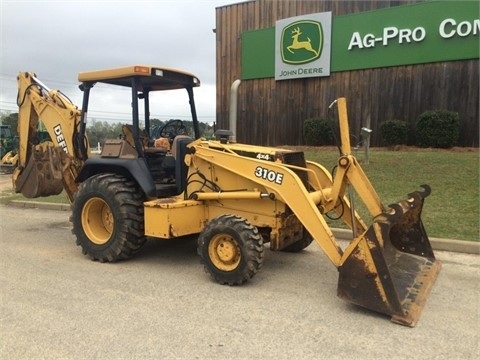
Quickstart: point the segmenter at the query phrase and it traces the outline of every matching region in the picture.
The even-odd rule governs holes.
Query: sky
[[[17,112],[16,100],[17,92],[16,76],[21,71],[32,71],[48,88],[60,90],[81,108],[82,93],[78,88],[78,72],[139,64],[166,66],[194,73],[201,81],[201,87],[194,90],[199,121],[210,123],[215,122],[215,33],[215,7],[242,2],[238,0],[94,0],[48,0],[0,0],[0,112]],[[89,108],[89,120],[120,122],[130,118],[130,103],[128,91],[99,84],[92,90]],[[158,95],[150,116],[164,121],[173,118],[189,119],[189,110],[186,91]]]

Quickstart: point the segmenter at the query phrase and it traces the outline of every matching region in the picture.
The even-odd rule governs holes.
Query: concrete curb
[[[431,245],[434,250],[455,252],[473,254],[480,254],[480,242],[474,241],[466,241],[453,239],[449,239],[435,238],[429,237]],[[347,240],[352,239],[352,231],[345,229],[332,229],[335,237],[339,239],[343,239]]]
[[[474,241],[467,241],[451,239],[431,238],[430,236],[430,242],[434,250],[473,254],[480,254],[480,242]],[[33,208],[64,211],[70,211],[70,204],[58,204],[41,202],[29,201],[14,200],[9,202],[9,205],[24,208]],[[352,237],[352,232],[347,229],[342,229],[334,228],[332,231],[335,237],[342,240],[350,240]]]
[[[21,208],[30,208],[45,209],[49,210],[66,211],[70,211],[70,204],[66,204],[48,203],[44,202],[28,201],[17,200],[13,200],[8,203],[8,205]]]

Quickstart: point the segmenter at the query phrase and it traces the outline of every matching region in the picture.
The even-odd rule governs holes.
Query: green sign
[[[372,68],[479,58],[480,18],[479,20],[480,1],[430,1],[422,3],[388,8],[373,11],[333,17],[332,22],[330,71],[333,72]],[[261,30],[242,33],[242,79],[248,79],[278,76],[275,70],[275,27]],[[285,43],[282,39],[282,60],[295,61],[307,61],[308,56],[313,57],[314,53],[304,48],[302,49],[303,55],[288,54],[288,42],[292,43],[292,38],[288,39],[288,30],[293,37],[294,26],[284,31]],[[304,36],[306,30],[299,26],[301,34],[297,41],[307,41]],[[313,42],[311,48],[317,52],[317,44]]]
[[[268,28],[259,30],[247,32],[242,34],[242,79],[250,79],[259,78],[274,77],[275,59],[275,28]]]
[[[275,55],[275,79],[280,80],[309,77],[328,76],[330,72],[331,18],[331,12],[325,12],[289,18],[280,20],[276,22],[275,31],[275,42],[276,46]]]

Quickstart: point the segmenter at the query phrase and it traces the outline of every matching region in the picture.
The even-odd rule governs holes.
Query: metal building
[[[479,3],[470,1],[395,1],[391,0],[347,1],[299,0],[255,0],[216,8],[217,128],[228,128],[231,82],[241,79],[238,95],[238,124],[236,134],[237,140],[264,145],[304,145],[303,123],[306,119],[329,117],[328,106],[336,97],[347,97],[352,134],[358,134],[367,123],[372,130],[371,145],[381,146],[379,127],[383,121],[396,119],[407,121],[413,134],[418,116],[427,110],[446,110],[458,112],[461,120],[459,146],[479,146],[479,40],[480,36]],[[328,52],[330,65],[315,65],[320,58]],[[330,18],[330,22],[312,20],[319,14]],[[286,70],[278,69],[279,64],[294,66]],[[303,77],[281,79],[291,74]],[[319,43],[318,36],[324,36]]]

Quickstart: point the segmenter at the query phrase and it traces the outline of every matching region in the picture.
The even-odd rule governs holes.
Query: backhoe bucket
[[[37,146],[32,150],[32,155],[25,167],[14,180],[15,192],[21,192],[26,198],[34,198],[60,194],[63,190],[62,171],[58,164],[62,164],[62,158],[67,155],[59,148]]]
[[[441,268],[441,263],[435,259],[430,243],[420,218],[425,197],[430,194],[430,189],[427,185],[423,185],[424,192],[417,191],[409,195],[409,199],[389,206],[392,211],[383,213],[375,218],[372,226],[352,242],[354,247],[346,259],[339,269],[338,296],[348,301],[372,310],[389,315],[393,322],[413,327],[418,320],[429,293]]]

